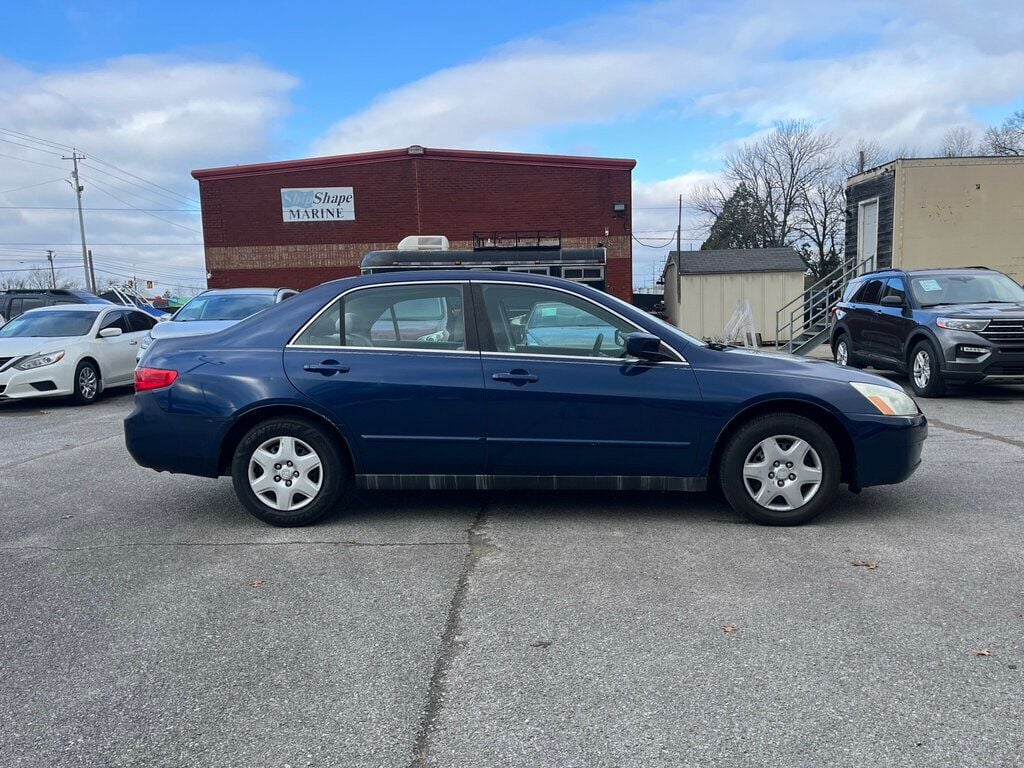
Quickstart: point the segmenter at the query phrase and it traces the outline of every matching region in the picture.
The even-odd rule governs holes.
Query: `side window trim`
[[[288,341],[284,348],[309,349],[327,349],[341,351],[355,350],[361,351],[441,354],[480,354],[479,336],[477,332],[476,316],[470,293],[470,282],[466,280],[433,280],[431,281],[411,281],[380,283],[353,287],[332,298],[305,323]],[[341,336],[344,337],[344,303],[346,296],[360,291],[388,287],[411,286],[423,286],[426,285],[456,285],[462,290],[466,332],[465,349],[437,349],[377,346],[368,347],[356,346],[313,345],[299,344],[297,339],[324,314],[337,305],[342,323]]]

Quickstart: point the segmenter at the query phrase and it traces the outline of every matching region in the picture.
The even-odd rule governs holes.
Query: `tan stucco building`
[[[859,261],[873,257],[875,268],[917,269],[945,267],[984,266],[1003,272],[1024,283],[1024,157],[965,157],[951,158],[900,159],[851,177],[847,183],[846,253]]]
[[[793,248],[769,248],[762,249],[711,250],[670,252],[663,275],[665,309],[670,322],[682,330],[699,338],[712,338],[720,336],[736,309],[737,301],[750,301],[755,329],[765,340],[774,338],[777,310],[804,290],[805,263]]]

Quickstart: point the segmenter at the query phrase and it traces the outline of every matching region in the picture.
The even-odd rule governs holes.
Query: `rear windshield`
[[[77,337],[88,334],[96,318],[95,312],[71,311],[40,311],[25,313],[0,328],[0,337]]]
[[[919,304],[923,307],[937,306],[946,304],[1003,303],[1024,303],[1024,289],[1008,277],[1000,273],[981,273],[975,274],[939,274],[911,276],[910,280],[912,293]]]
[[[181,309],[173,319],[177,322],[231,320],[241,320],[274,304],[274,296],[267,294],[233,294],[226,295],[199,296],[192,300]]]

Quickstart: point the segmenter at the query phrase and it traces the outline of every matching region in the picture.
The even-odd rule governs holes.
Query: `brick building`
[[[331,279],[359,274],[360,259],[370,251],[394,249],[408,235],[444,235],[453,249],[473,249],[475,233],[536,230],[559,231],[564,248],[606,248],[606,290],[626,300],[632,299],[631,176],[635,160],[435,149],[415,146],[397,150],[192,171],[199,183],[209,287],[272,286],[306,288]]]

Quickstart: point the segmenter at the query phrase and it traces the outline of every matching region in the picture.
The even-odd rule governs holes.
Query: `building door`
[[[866,259],[871,259],[859,269],[860,273],[868,272],[877,268],[878,222],[878,199],[860,204],[859,213],[858,236],[858,263],[864,263]]]

